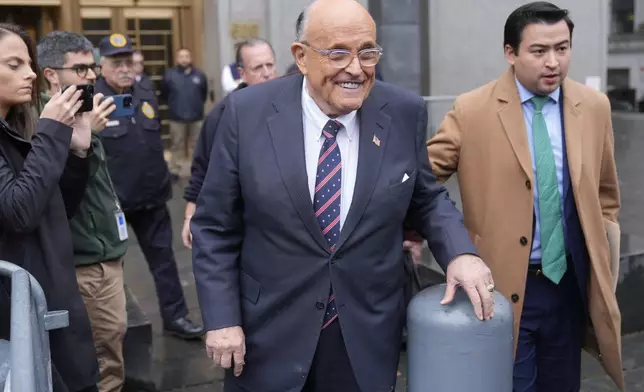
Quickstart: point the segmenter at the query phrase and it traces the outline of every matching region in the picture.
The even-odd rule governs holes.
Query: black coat
[[[54,120],[39,120],[36,133],[30,143],[14,132],[0,119],[0,259],[19,265],[29,271],[41,285],[45,293],[49,310],[68,310],[70,326],[50,332],[50,343],[55,391],[77,391],[95,384],[98,380],[98,367],[89,319],[77,286],[70,229],[68,220],[83,196],[89,171],[88,159],[82,159],[68,153],[73,129]],[[0,280],[0,338],[8,338],[9,332],[10,287],[8,279]],[[67,386],[60,385],[59,375]]]
[[[167,101],[168,109],[168,116],[170,120],[181,122],[188,122],[201,121],[204,114],[204,105],[207,99],[208,91],[208,86],[207,79],[204,73],[193,67],[187,75],[182,67],[174,67],[167,70],[160,85],[160,90],[163,98]]]
[[[99,134],[108,158],[108,169],[123,209],[127,213],[138,210],[149,209],[164,205],[172,196],[171,176],[165,159],[162,139],[158,105],[154,91],[145,89],[141,84],[135,84],[129,92],[132,96],[135,113],[133,117],[122,117],[109,122],[106,128]],[[100,78],[97,82],[95,88],[95,93],[102,93],[107,97],[118,94],[107,83],[104,79]]]
[[[188,185],[186,186],[184,194],[184,199],[189,202],[195,203],[203,184],[209,164],[211,152],[220,118],[225,108],[226,99],[229,95],[227,97],[218,102],[216,106],[212,109],[205,119],[195,147],[191,169],[191,174]],[[245,82],[241,82],[234,91],[240,90],[249,86]]]

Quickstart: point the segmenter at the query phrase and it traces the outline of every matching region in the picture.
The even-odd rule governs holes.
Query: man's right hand
[[[195,212],[196,208],[196,204],[192,202],[188,202],[186,205],[184,222],[181,234],[182,240],[185,247],[191,249],[192,247],[192,235],[190,229],[190,225],[191,219]]]
[[[185,247],[189,249],[192,249],[192,235],[190,231],[190,227],[191,217],[185,217],[184,222],[181,234],[182,240]]]
[[[98,132],[102,131],[105,127],[108,121],[108,116],[117,108],[113,103],[113,98],[109,97],[100,102],[104,96],[101,92],[94,95],[93,104],[93,109],[90,115],[91,126],[92,130]]]
[[[244,359],[246,351],[244,332],[240,326],[231,327],[208,331],[206,337],[206,348],[208,356],[213,360],[215,366],[219,366],[225,369],[229,369],[234,366],[234,375],[237,377],[241,375],[243,368],[245,364]]]

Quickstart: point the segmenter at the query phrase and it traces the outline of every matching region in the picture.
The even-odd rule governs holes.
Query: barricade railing
[[[51,359],[49,341],[49,331],[70,325],[67,310],[48,311],[46,298],[43,289],[36,279],[24,269],[14,264],[0,260],[0,276],[11,277],[11,316],[9,348],[9,371],[4,388],[5,392],[52,392]]]

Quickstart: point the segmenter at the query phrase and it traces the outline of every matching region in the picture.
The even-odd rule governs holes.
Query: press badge
[[[120,210],[118,210],[115,214],[119,236],[120,241],[124,241],[128,239],[128,234],[127,225],[124,213]]]

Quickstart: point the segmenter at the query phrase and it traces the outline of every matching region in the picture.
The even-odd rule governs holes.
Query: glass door
[[[159,89],[161,80],[167,68],[173,65],[174,51],[178,49],[180,42],[178,17],[177,10],[173,9],[132,8],[123,10],[127,25],[127,33],[133,40],[136,47],[144,56],[144,71],[151,79],[159,99],[159,109],[162,122],[162,135],[167,145],[169,141],[169,131],[167,121],[167,103],[161,99]]]

